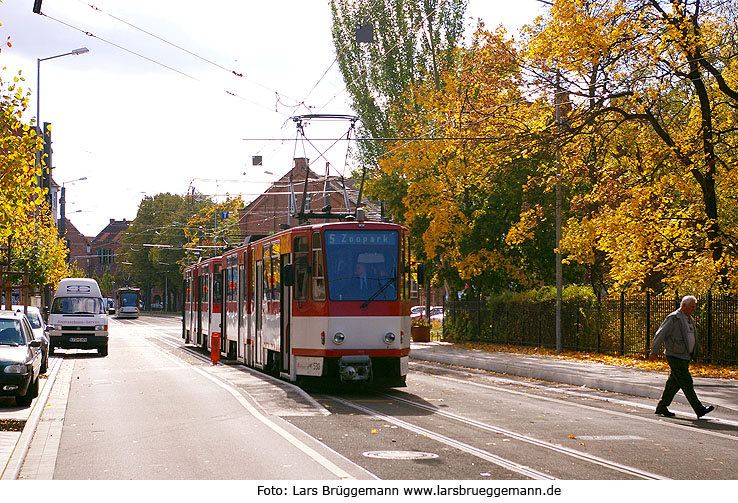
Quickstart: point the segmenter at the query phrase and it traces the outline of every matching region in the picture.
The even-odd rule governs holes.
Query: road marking
[[[264,415],[255,407],[245,399],[239,390],[215,377],[201,368],[189,365],[176,358],[160,348],[150,340],[142,339],[163,356],[168,359],[185,368],[189,368],[193,370],[214,383],[232,395],[243,408],[245,409],[253,416],[298,449],[332,473],[340,479],[354,479],[351,475],[300,440]]]
[[[502,383],[512,384],[549,392],[634,407],[645,410],[653,411],[653,405],[646,405],[641,403],[609,397],[604,397],[589,393],[584,393],[550,386],[540,385],[519,380],[503,378],[477,372],[461,371],[442,366],[432,365],[421,363],[413,363],[412,366],[416,366],[439,369],[455,374],[474,375]],[[626,413],[604,409],[577,403],[577,407],[587,408],[601,412],[649,422],[654,422],[689,431],[736,441],[738,436],[697,428],[655,418],[648,418]],[[530,393],[502,388],[487,384],[434,374],[435,378],[508,393],[529,396]],[[722,418],[710,417],[709,422],[738,426],[738,422]],[[569,402],[556,398],[545,397],[538,395],[534,395],[540,400],[573,405]]]
[[[434,407],[428,406],[406,399],[387,394],[383,395],[400,402],[470,425],[477,428],[502,434],[530,444],[550,450],[627,474],[634,475],[645,479],[658,480],[668,480],[668,478],[642,470],[589,454],[573,449],[541,440],[502,428],[494,426],[438,409]]]
[[[506,469],[520,474],[536,480],[556,480],[555,477],[501,457],[451,438],[421,427],[371,409],[350,401],[339,398],[334,396],[330,396],[331,399],[350,407],[382,420],[396,425],[418,434],[432,439],[478,457]]]

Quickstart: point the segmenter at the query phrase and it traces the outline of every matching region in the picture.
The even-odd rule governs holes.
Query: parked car
[[[24,407],[29,406],[38,394],[39,380],[42,358],[41,341],[35,339],[30,323],[24,314],[14,311],[0,311],[0,396],[15,396],[17,404]]]
[[[107,310],[108,314],[115,314],[116,310],[115,306],[114,299],[110,298],[105,298],[105,302],[107,307]]]
[[[151,310],[161,310],[163,309],[163,305],[162,304],[157,302],[153,302],[152,304],[151,302]]]
[[[48,369],[48,363],[50,340],[47,330],[47,326],[42,317],[39,309],[34,306],[26,306],[25,309],[26,318],[31,326],[35,339],[41,341],[42,358],[41,373],[45,373]],[[24,306],[17,305],[12,307],[12,310],[17,312],[24,313]]]
[[[436,321],[443,322],[444,316],[444,310],[442,306],[432,306],[430,311],[431,315],[430,317],[431,321]]]
[[[410,315],[411,319],[416,319],[422,317],[424,314],[425,310],[424,306],[416,305],[418,306],[412,306],[410,311]]]

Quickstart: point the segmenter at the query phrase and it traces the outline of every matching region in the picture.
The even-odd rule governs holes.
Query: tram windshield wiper
[[[361,308],[365,308],[383,292],[387,289],[389,285],[390,285],[396,281],[396,277],[391,277],[368,299],[360,305]]]

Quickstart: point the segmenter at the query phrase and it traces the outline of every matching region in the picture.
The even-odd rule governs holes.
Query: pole
[[[556,246],[556,352],[561,353],[563,349],[562,336],[562,322],[561,318],[563,282],[562,275],[562,258],[560,250],[561,232],[561,177],[560,150],[557,138],[556,159],[556,183],[555,204],[556,220],[555,224],[556,228],[555,234]],[[557,133],[560,131],[561,122],[560,111],[560,90],[559,71],[557,66],[555,103],[555,117]]]

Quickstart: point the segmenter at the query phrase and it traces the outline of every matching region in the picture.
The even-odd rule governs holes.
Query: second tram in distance
[[[280,232],[186,267],[184,274],[185,300],[183,322],[183,339],[210,351],[212,333],[220,333],[221,354],[292,381],[318,379],[346,382],[364,382],[387,386],[404,386],[408,368],[410,345],[410,290],[411,280],[409,231],[402,226],[384,222],[353,221],[302,225]]]
[[[132,287],[121,287],[116,292],[115,304],[116,310],[116,316],[119,318],[138,318],[139,314],[139,308],[141,297],[141,292],[140,288]]]

